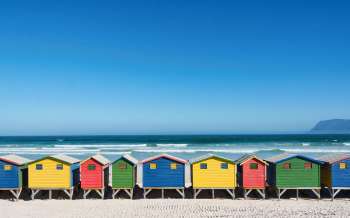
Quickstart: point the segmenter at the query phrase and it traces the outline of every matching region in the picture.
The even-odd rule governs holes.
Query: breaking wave
[[[186,147],[189,145],[187,144],[156,144],[158,148],[159,147]]]
[[[77,144],[79,145],[73,144],[57,144],[53,146],[57,148],[132,148],[143,147],[147,147],[147,144],[83,144]]]

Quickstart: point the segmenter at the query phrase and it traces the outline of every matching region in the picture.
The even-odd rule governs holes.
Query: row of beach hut
[[[345,154],[337,155],[330,155],[314,158],[298,154],[283,153],[278,155],[263,159],[255,155],[247,155],[234,159],[224,155],[212,154],[207,154],[191,159],[185,159],[166,154],[160,154],[142,159],[127,154],[111,162],[105,157],[99,154],[89,157],[82,161],[63,154],[44,157],[36,160],[32,160],[13,154],[0,157],[0,190],[10,191],[17,200],[20,196],[23,187],[31,188],[31,196],[33,200],[40,191],[48,191],[51,199],[53,190],[61,190],[71,199],[73,198],[74,188],[78,186],[84,191],[83,195],[85,199],[90,192],[95,191],[103,198],[107,185],[113,189],[112,195],[114,199],[122,190],[132,198],[135,185],[143,189],[144,199],[153,190],[160,190],[163,198],[165,190],[174,189],[183,199],[185,195],[185,189],[192,187],[195,199],[204,190],[211,190],[213,198],[216,190],[226,190],[231,197],[235,198],[235,188],[241,187],[246,198],[253,190],[264,199],[266,187],[275,188],[278,199],[288,190],[295,190],[298,198],[299,190],[310,189],[319,199],[321,187],[326,188],[330,192],[332,199],[342,190],[350,189],[350,156]]]

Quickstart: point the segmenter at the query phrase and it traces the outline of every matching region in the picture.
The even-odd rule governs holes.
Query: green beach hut
[[[317,160],[303,155],[297,154],[282,153],[282,154],[268,158],[265,160],[271,164],[268,167],[268,184],[273,187],[277,188],[277,194],[279,199],[287,190],[296,190],[297,199],[299,196],[299,190],[310,190],[320,199],[321,179],[320,173],[322,161]]]
[[[112,187],[113,193],[112,195],[114,199],[120,191],[125,191],[132,200],[133,195],[133,191],[136,181],[136,171],[138,160],[133,157],[130,155],[123,155],[112,163],[110,169],[110,186]]]

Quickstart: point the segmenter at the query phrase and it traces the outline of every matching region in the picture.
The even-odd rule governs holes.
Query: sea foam
[[[77,144],[57,144],[53,146],[57,148],[78,148],[76,147],[85,148],[128,148],[143,147],[147,147],[147,144]]]
[[[159,147],[186,147],[189,145],[187,144],[156,144],[158,148]]]

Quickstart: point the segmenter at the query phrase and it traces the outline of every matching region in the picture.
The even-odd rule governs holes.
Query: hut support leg
[[[161,198],[164,199],[164,189],[161,189]]]
[[[248,191],[244,193],[244,198],[246,199],[248,196],[252,191],[252,189],[248,189]]]
[[[332,188],[333,189],[329,189],[331,195],[332,201],[333,201],[335,197],[334,193],[334,189]]]
[[[256,191],[260,194],[263,199],[265,199],[265,190],[263,189],[259,190],[261,189],[256,189]]]
[[[146,198],[148,194],[153,190],[151,189],[147,189],[149,190],[145,189],[144,190],[144,198]]]
[[[183,199],[185,198],[185,193],[184,189],[176,189],[176,191],[180,194]]]
[[[66,189],[62,190],[67,194],[70,199],[72,200],[73,196],[73,189],[65,190]]]
[[[298,201],[299,197],[299,189],[296,189],[296,198]]]
[[[49,194],[49,198],[51,201],[52,197],[52,190],[48,190]]]
[[[278,191],[279,195],[279,200],[281,196],[282,198],[282,195],[289,189],[280,189],[282,190],[281,192],[279,188],[278,190],[280,191]]]
[[[233,199],[235,199],[235,194],[234,189],[232,189],[232,193],[230,189],[226,189],[226,190],[232,198]]]
[[[22,191],[22,189],[15,189],[13,190],[9,190],[16,199],[17,200],[18,200]]]
[[[200,189],[196,190],[198,189],[194,189],[194,198],[196,199],[199,194],[202,190]]]
[[[125,189],[123,190],[127,193],[131,200],[133,197],[133,189]]]
[[[104,199],[104,190],[102,189],[99,190],[99,189],[94,190],[98,193],[97,194],[102,198],[100,199]]]
[[[216,198],[215,197],[215,190],[213,188],[211,191],[212,195],[212,199]]]
[[[36,195],[40,190],[32,189],[31,198],[33,200],[34,200]]]
[[[70,199],[72,200],[73,199],[74,189],[70,189],[69,194],[70,192]]]
[[[91,191],[92,190],[84,190],[83,198],[86,199],[88,195]]]
[[[117,194],[120,192],[120,189],[113,189],[113,194],[112,195],[113,199],[115,199]]]
[[[311,189],[312,192],[316,195],[319,200],[320,198],[320,194],[318,189]]]
[[[341,189],[336,190],[338,189],[332,189],[333,191],[333,198],[332,196],[333,200],[338,194],[341,190]],[[334,191],[335,191],[335,192],[334,193]]]

